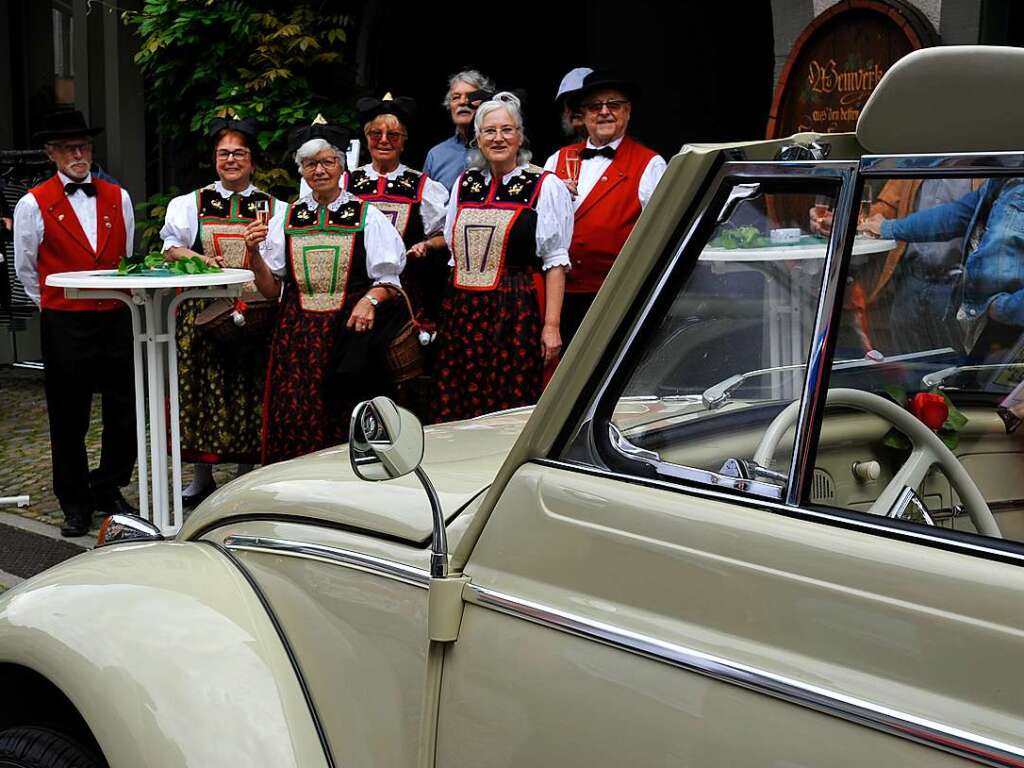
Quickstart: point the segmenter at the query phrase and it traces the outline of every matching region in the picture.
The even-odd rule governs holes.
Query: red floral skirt
[[[341,422],[348,416],[337,411],[325,396],[325,381],[338,334],[342,332],[351,310],[348,300],[341,311],[326,313],[303,311],[293,286],[288,286],[282,301],[278,325],[272,341],[265,394],[262,463],[267,464],[292,458],[328,447],[339,442],[348,427]]]
[[[496,289],[489,291],[469,291],[455,288],[444,302],[435,370],[437,378],[438,392],[434,421],[450,421],[474,417],[485,413],[532,404],[538,400],[543,388],[543,359],[540,340],[542,325],[536,286],[531,272],[505,271]]]

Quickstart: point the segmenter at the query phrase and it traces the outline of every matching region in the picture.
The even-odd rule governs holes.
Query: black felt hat
[[[350,131],[342,126],[327,124],[319,115],[317,119],[312,125],[299,126],[291,131],[288,144],[289,152],[295,152],[305,143],[313,139],[320,138],[344,152],[348,146],[351,136]]]
[[[84,117],[80,111],[69,109],[62,109],[49,113],[44,119],[44,129],[34,134],[33,139],[37,142],[43,144],[60,139],[81,136],[92,137],[103,131],[102,127],[92,127],[88,126]]]
[[[220,117],[213,120],[208,129],[208,137],[212,139],[217,136],[220,132],[227,130],[236,131],[245,135],[251,138],[256,138],[259,130],[259,124],[253,117],[241,119],[233,117],[229,118]]]
[[[385,114],[394,115],[404,126],[408,126],[416,111],[416,103],[413,98],[402,96],[393,96],[388,92],[383,98],[369,97],[360,98],[355,104],[360,125],[364,125],[379,116]]]
[[[585,76],[582,81],[581,88],[570,96],[570,105],[577,106],[585,100],[588,96],[600,90],[612,89],[621,91],[631,101],[637,99],[642,91],[637,83],[612,70],[598,69]]]

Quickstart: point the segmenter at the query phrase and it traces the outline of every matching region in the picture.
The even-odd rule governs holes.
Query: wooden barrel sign
[[[897,0],[842,0],[814,19],[796,40],[781,74],[775,93],[767,128],[767,138],[778,138],[801,132],[839,133],[853,131],[863,105],[883,75],[893,63],[911,51],[938,43],[938,36],[929,22],[916,8]]]

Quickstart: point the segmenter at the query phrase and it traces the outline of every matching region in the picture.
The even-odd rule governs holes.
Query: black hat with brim
[[[300,126],[290,131],[288,144],[289,152],[295,153],[303,144],[313,139],[322,138],[335,147],[344,152],[350,142],[350,132],[345,127],[323,123],[314,123],[310,125]]]
[[[620,91],[630,100],[635,100],[640,96],[641,90],[637,83],[611,70],[596,70],[583,78],[582,87],[571,95],[569,102],[572,107],[577,107],[590,95],[598,91],[612,89]]]
[[[389,93],[382,99],[371,97],[360,98],[355,104],[360,125],[364,125],[379,116],[387,114],[394,115],[404,126],[408,126],[416,111],[416,101],[409,97],[401,96],[391,97]]]
[[[80,111],[69,109],[62,109],[48,114],[44,119],[44,129],[33,134],[33,140],[41,144],[45,144],[56,140],[81,136],[92,137],[102,132],[103,127],[92,127],[88,126],[84,117]]]

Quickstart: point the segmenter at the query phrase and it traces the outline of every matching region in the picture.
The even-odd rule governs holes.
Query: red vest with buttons
[[[566,291],[573,293],[597,293],[641,212],[638,192],[641,176],[656,153],[628,137],[623,138],[611,163],[576,211],[573,235],[569,250],[572,266],[566,278]],[[569,150],[580,152],[587,146],[584,142],[562,148],[559,152],[555,172],[562,179],[570,178],[566,166],[566,155]]]
[[[38,249],[37,269],[39,276],[41,308],[47,310],[76,311],[105,311],[122,307],[124,303],[114,300],[76,299],[65,299],[64,289],[46,286],[47,275],[61,272],[115,269],[126,252],[126,232],[122,209],[121,187],[93,177],[92,181],[97,191],[96,197],[89,200],[97,205],[97,246],[94,251],[65,192],[59,176],[55,174],[52,178],[29,191],[36,199],[44,224],[44,235]]]

